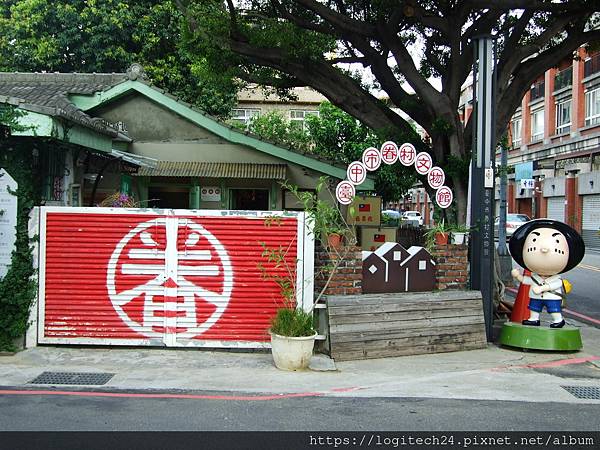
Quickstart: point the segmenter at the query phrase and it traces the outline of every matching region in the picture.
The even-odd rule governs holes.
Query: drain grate
[[[58,384],[81,385],[104,385],[116,374],[112,373],[89,373],[67,372],[44,372],[28,383],[31,384]]]
[[[574,396],[580,399],[593,399],[600,400],[600,387],[580,386],[560,386]]]

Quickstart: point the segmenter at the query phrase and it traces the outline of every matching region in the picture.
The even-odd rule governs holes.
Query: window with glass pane
[[[543,139],[544,133],[544,110],[540,108],[539,110],[533,111],[531,115],[531,140],[534,141]]]
[[[311,116],[309,115],[314,115],[319,116],[319,111],[295,110],[290,110],[290,126],[306,129],[307,127],[305,121],[306,117]]]
[[[260,116],[260,109],[232,109],[232,115],[231,120],[245,125],[248,125],[251,119],[256,116]]]
[[[522,132],[522,120],[521,118],[517,118],[512,121],[511,125],[512,139],[512,143],[513,147],[520,147],[522,136],[521,138]]]
[[[571,123],[571,99],[563,101],[556,104],[556,134],[566,133],[570,131]]]
[[[587,126],[600,124],[600,87],[585,93],[585,103],[586,107],[585,124]]]

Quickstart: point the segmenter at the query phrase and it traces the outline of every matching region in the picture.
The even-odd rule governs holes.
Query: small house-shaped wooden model
[[[384,293],[429,291],[434,289],[435,281],[435,263],[427,250],[422,247],[412,246],[407,250],[399,244],[394,242],[387,242],[374,252],[363,251],[363,293]]]

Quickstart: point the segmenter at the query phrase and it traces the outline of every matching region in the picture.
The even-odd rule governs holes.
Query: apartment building
[[[266,91],[262,88],[257,86],[250,86],[238,93],[238,103],[232,111],[232,116],[231,120],[243,124],[248,124],[251,119],[256,116],[260,116],[272,111],[278,111],[293,124],[304,127],[305,118],[310,115],[319,115],[319,105],[323,102],[327,100],[322,94],[308,87],[297,87],[292,89],[293,99],[282,99],[273,92]]]
[[[580,48],[576,59],[565,60],[539,77],[525,96],[509,125],[509,142],[508,165],[515,170],[509,177],[507,196],[508,212],[524,213],[533,218],[547,217],[570,224],[581,233],[587,246],[600,248],[600,52],[588,54],[584,48]]]

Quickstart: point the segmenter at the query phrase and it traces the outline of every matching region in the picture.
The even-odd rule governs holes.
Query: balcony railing
[[[570,67],[559,72],[555,73],[554,84],[554,90],[556,91],[567,87],[572,85],[572,72],[573,74],[572,65]]]
[[[543,81],[532,85],[532,86],[530,90],[530,100],[533,101],[544,97],[545,86],[545,82]]]
[[[600,53],[593,55],[590,59],[586,60],[584,64],[584,77],[587,77],[599,72],[600,72]]]

